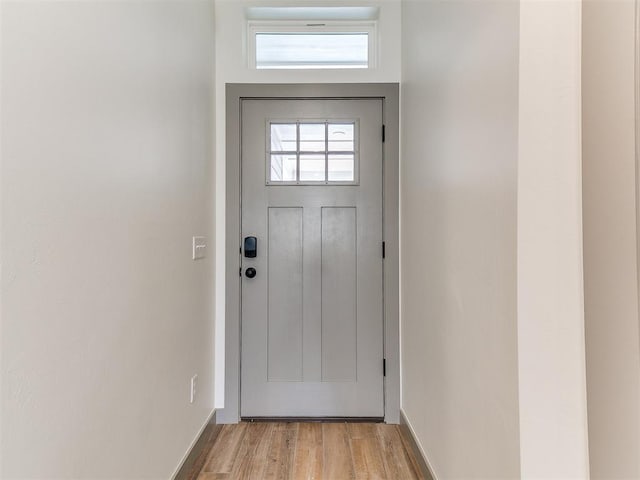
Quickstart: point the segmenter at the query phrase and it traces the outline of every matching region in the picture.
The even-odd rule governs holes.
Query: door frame
[[[385,243],[385,258],[383,264],[383,281],[384,337],[383,352],[386,362],[386,375],[384,379],[384,418],[386,423],[397,424],[400,420],[400,359],[399,330],[399,83],[367,83],[363,84],[226,84],[226,156],[225,312],[225,383],[224,408],[217,411],[217,423],[237,423],[240,417],[241,299],[240,255],[241,233],[241,121],[242,101],[253,99],[291,99],[310,100],[333,99],[381,99],[383,106],[383,124],[386,130],[383,145],[383,239]]]

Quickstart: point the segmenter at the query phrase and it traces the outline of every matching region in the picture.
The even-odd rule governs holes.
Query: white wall
[[[349,2],[349,6],[365,5],[379,8],[378,34],[379,38],[377,68],[369,70],[283,70],[257,70],[249,68],[246,56],[246,8],[253,6],[309,6],[308,2],[301,0],[276,1],[270,0],[216,0],[216,179],[215,192],[216,214],[215,237],[216,265],[216,407],[224,406],[224,366],[225,352],[224,348],[225,288],[225,211],[226,205],[225,170],[225,84],[230,83],[346,83],[369,82],[400,82],[401,44],[401,0],[356,0]],[[314,7],[329,6],[344,6],[344,2],[336,0],[319,0],[310,5]]]
[[[520,3],[520,82],[519,105],[518,212],[518,340],[521,471],[522,478],[584,479],[589,477],[587,441],[582,263],[581,154],[581,0],[543,2],[536,0],[527,0]]]
[[[213,260],[191,261],[191,235],[210,234],[210,188],[212,172],[212,81],[214,50],[212,1],[76,2],[2,2],[1,182],[2,196],[2,382],[3,478],[169,478],[211,412],[213,337],[209,308]],[[189,378],[199,374],[199,398],[189,405]]]
[[[403,14],[403,51],[402,269],[403,409],[438,478],[588,478],[582,265],[581,156],[581,10],[579,1],[549,2],[431,1],[405,0]]]
[[[583,167],[585,298],[588,407],[591,477],[595,479],[623,479],[640,478],[640,346],[638,307],[637,235],[636,228],[636,189],[635,86],[634,78],[635,56],[635,2],[631,0],[608,1],[590,0],[583,3]]]
[[[438,479],[517,478],[520,472],[519,454],[516,298],[516,198],[518,147],[518,73],[519,11],[517,2],[491,1],[437,1],[409,0],[403,1],[402,159],[401,172],[402,227],[402,408]]]

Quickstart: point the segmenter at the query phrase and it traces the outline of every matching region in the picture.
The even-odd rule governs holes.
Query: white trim
[[[240,219],[240,147],[241,103],[243,99],[253,98],[310,99],[352,99],[375,98],[383,100],[383,121],[387,128],[386,140],[383,144],[383,240],[386,244],[386,256],[383,267],[384,309],[384,355],[386,359],[387,375],[384,380],[384,414],[386,423],[397,424],[400,419],[399,296],[399,174],[399,83],[339,83],[335,84],[227,84],[225,97],[226,123],[225,181],[226,185],[224,214],[226,230],[224,239],[225,297],[225,320],[224,339],[225,343],[224,408],[217,410],[216,419],[218,424],[237,423],[240,419],[240,279],[239,275],[240,263],[239,245]]]
[[[275,21],[291,20],[306,21],[355,21],[378,20],[381,8],[372,6],[328,6],[324,7],[312,6],[305,7],[299,6],[293,7],[248,7],[246,10],[246,17],[250,20]]]
[[[247,60],[248,68],[253,70],[257,69],[256,60],[256,34],[263,33],[286,33],[309,34],[320,33],[324,34],[337,33],[368,33],[368,67],[355,67],[362,69],[371,70],[377,68],[378,48],[378,21],[312,21],[289,21],[285,20],[279,21],[247,20]],[[309,66],[301,65],[299,66],[274,66],[263,69],[328,69],[340,69],[340,67]],[[354,67],[341,67],[345,69]]]
[[[636,0],[635,4],[635,80],[634,84],[635,110],[635,161],[636,179],[635,183],[636,205],[636,259],[637,289],[638,287],[637,299],[640,310],[640,0]]]
[[[422,459],[425,463],[434,480],[438,480],[439,477],[436,473],[432,463],[430,462],[420,441],[405,411],[401,407],[400,414],[402,419],[406,425],[422,457]]]
[[[188,458],[190,454],[196,445],[198,441],[216,413],[215,407],[208,416],[204,423],[197,433],[172,474],[170,478],[173,480],[175,480],[178,474]]]

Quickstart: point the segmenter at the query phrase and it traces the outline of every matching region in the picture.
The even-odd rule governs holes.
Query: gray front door
[[[242,100],[241,158],[242,162],[242,250],[241,417],[383,417],[382,167],[382,101],[377,99],[303,100],[275,99],[255,100]]]

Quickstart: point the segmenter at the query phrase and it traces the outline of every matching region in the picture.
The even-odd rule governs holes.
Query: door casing
[[[399,294],[399,85],[395,83],[368,83],[364,84],[226,84],[226,176],[225,293],[225,406],[216,413],[218,423],[237,423],[240,418],[240,366],[241,278],[239,274],[241,263],[239,251],[241,240],[241,105],[244,99],[381,99],[383,103],[383,123],[385,127],[385,140],[383,144],[383,236],[385,244],[385,258],[383,268],[384,321],[384,355],[386,366],[386,375],[384,379],[384,417],[386,423],[398,424],[400,419]]]

